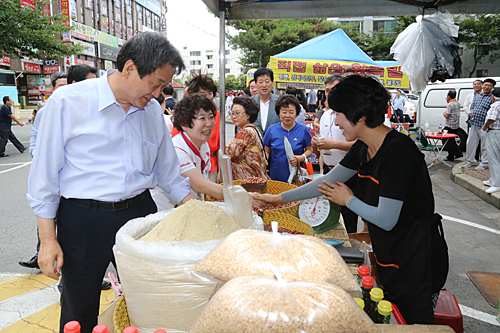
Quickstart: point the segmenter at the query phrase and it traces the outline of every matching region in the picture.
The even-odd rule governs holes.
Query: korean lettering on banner
[[[23,6],[27,6],[33,9],[37,8],[36,7],[36,1],[28,0],[21,0],[21,5]]]
[[[326,74],[327,72],[328,65],[327,63],[319,64],[321,63],[317,63],[313,65],[313,73],[316,74]]]
[[[3,66],[10,66],[11,64],[10,60],[10,56],[9,56],[4,53],[3,56],[3,58],[0,58],[0,65]]]
[[[29,72],[33,72],[38,73],[42,72],[40,70],[40,65],[36,64],[29,63],[23,62],[23,70]]]
[[[64,18],[63,22],[66,26],[70,26],[71,25],[70,8],[70,0],[61,0],[61,12]]]
[[[71,66],[74,64],[74,56],[66,56],[64,59],[64,70],[66,70]]]
[[[116,34],[120,35],[121,33],[121,29],[122,31],[121,26],[121,24],[120,23],[116,23],[115,28],[115,30]]]
[[[56,73],[60,71],[60,66],[44,66],[43,70],[44,74],[52,74]]]
[[[290,72],[291,65],[291,61],[282,60],[278,60],[278,69],[284,69],[288,72]]]

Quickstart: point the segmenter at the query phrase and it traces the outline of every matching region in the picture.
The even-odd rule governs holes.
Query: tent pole
[[[226,118],[225,109],[225,11],[226,5],[225,7],[224,1],[219,1],[219,10],[220,30],[219,41],[220,45],[219,56],[219,94],[220,96],[219,101],[220,123],[220,148],[223,154],[225,152],[225,147],[226,143],[225,136],[225,122]]]

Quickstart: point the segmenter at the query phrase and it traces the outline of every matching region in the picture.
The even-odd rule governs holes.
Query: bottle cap
[[[378,313],[384,316],[390,315],[392,311],[392,306],[390,302],[388,301],[383,300],[378,303]]]
[[[64,333],[79,333],[81,329],[81,327],[78,321],[69,321],[71,322],[67,322],[64,326]]]
[[[373,287],[374,283],[374,279],[370,276],[364,276],[362,279],[362,287],[366,289],[371,289]]]
[[[359,298],[353,298],[359,306],[360,306],[363,310],[365,305],[363,299]]]
[[[381,301],[384,297],[384,295],[382,289],[378,288],[372,288],[372,291],[371,289],[370,294],[371,300],[376,301]]]
[[[162,329],[157,329],[159,330],[154,331],[154,333],[166,333],[166,331]]]
[[[132,326],[129,326],[125,328],[122,332],[123,333],[138,333],[138,329],[136,327]]]
[[[107,327],[105,324],[100,324],[96,326],[95,326],[92,333],[110,333],[109,329]]]
[[[370,274],[370,269],[369,267],[365,265],[361,265],[358,269],[358,275],[362,277],[366,276]]]

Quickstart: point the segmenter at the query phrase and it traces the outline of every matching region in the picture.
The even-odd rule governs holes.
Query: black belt
[[[132,198],[131,198],[116,202],[109,202],[99,201],[91,199],[78,199],[74,198],[70,199],[88,206],[95,207],[102,209],[111,209],[115,211],[127,209],[138,204],[147,198],[147,192],[150,190],[146,190],[140,194]]]

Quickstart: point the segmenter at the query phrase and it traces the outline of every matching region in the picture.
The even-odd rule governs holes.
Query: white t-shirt
[[[194,168],[196,168],[202,173],[204,178],[208,180],[208,175],[211,167],[210,158],[210,146],[205,142],[201,147],[200,154],[206,163],[204,171],[201,170],[201,160],[190,148],[180,133],[172,138],[172,140],[180,165],[180,175]],[[161,211],[175,207],[176,203],[170,199],[166,193],[161,188],[157,187],[150,191],[159,211]],[[191,193],[195,199],[204,200],[204,194],[196,192],[191,187]],[[185,137],[189,140],[189,135]]]
[[[262,129],[265,130],[266,128],[267,121],[269,110],[270,100],[264,103],[261,99],[260,102],[260,109],[261,121]]]
[[[326,110],[323,114],[320,120],[320,136],[331,139],[335,141],[340,141],[344,142],[346,141],[339,127],[335,125],[336,113],[331,110]],[[332,149],[330,150],[322,150],[323,154],[324,162],[329,166],[334,166],[338,164],[343,158],[346,155],[347,151],[336,149]]]

